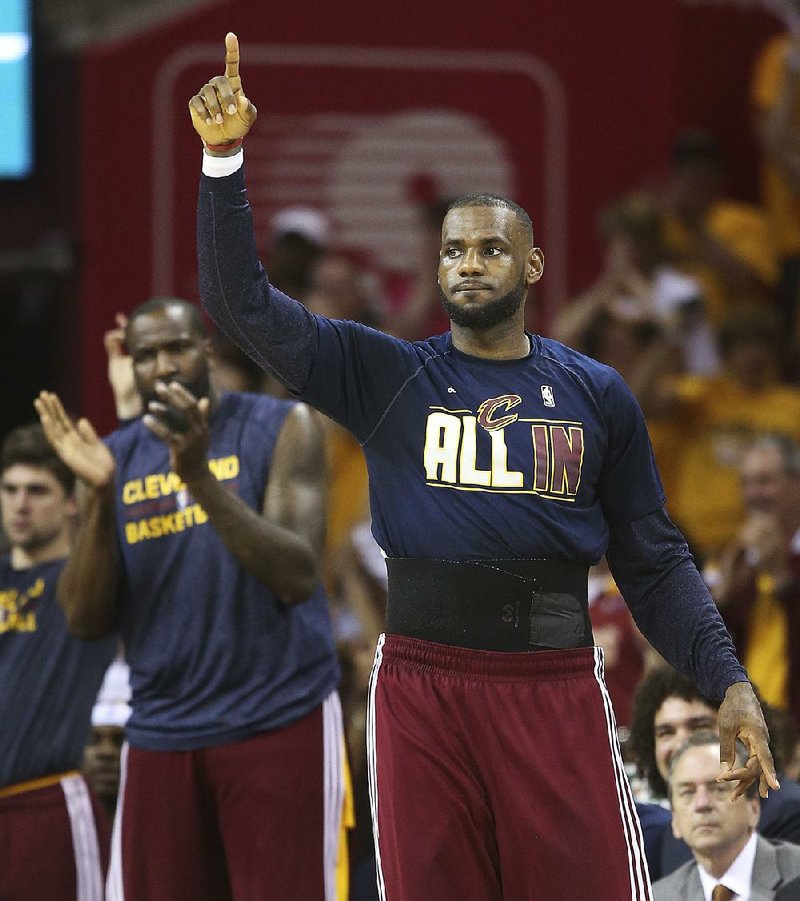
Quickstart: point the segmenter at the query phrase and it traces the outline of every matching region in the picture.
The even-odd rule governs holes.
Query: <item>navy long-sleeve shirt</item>
[[[558,558],[591,565],[604,554],[641,631],[672,665],[693,676],[703,694],[720,699],[730,684],[746,679],[724,626],[681,536],[666,514],[663,495],[641,410],[617,372],[552,340],[532,335],[530,354],[519,360],[498,361],[468,356],[454,347],[449,333],[420,342],[406,342],[358,324],[317,317],[271,286],[258,258],[242,169],[220,178],[202,176],[198,209],[198,254],[202,303],[221,328],[264,369],[278,377],[291,391],[349,429],[362,444],[369,469],[373,533],[388,557],[458,560]]]

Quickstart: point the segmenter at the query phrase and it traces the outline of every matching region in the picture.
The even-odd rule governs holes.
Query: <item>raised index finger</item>
[[[232,82],[232,86],[235,92],[241,89],[241,85],[239,73],[239,51],[238,38],[235,33],[230,32],[226,35],[225,42],[226,47],[225,66],[225,76]]]

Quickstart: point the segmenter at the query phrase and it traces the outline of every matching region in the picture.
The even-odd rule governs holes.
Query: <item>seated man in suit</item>
[[[694,733],[707,730],[716,731],[718,703],[702,696],[692,680],[668,666],[655,667],[642,680],[636,690],[626,751],[649,790],[649,800],[660,802],[666,798],[668,774],[674,751]],[[758,831],[765,838],[800,843],[800,786],[784,774],[781,749],[773,745],[773,752],[781,786],[781,791],[769,793],[769,797],[763,801]],[[686,842],[675,838],[668,827],[659,841],[656,823],[648,845],[648,860],[652,881],[670,873],[692,858]],[[773,741],[779,732],[772,710],[765,704],[764,714]]]
[[[751,901],[771,901],[782,884],[800,875],[800,847],[786,843],[771,843],[756,833],[760,810],[760,800],[756,792],[749,790],[741,794],[726,782],[718,781],[720,752],[719,737],[712,732],[700,732],[690,737],[672,756],[669,787],[673,813],[672,832],[685,840],[691,849],[694,859],[654,885],[654,901],[729,901],[742,898]],[[737,762],[746,760],[747,752],[737,741]]]

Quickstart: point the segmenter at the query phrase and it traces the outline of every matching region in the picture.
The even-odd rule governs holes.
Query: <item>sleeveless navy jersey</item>
[[[523,360],[494,361],[468,356],[454,348],[449,334],[410,344],[356,324],[318,318],[319,342],[313,370],[301,396],[352,430],[363,444],[369,468],[374,537],[389,556],[469,560],[499,558],[560,558],[592,563],[602,557],[608,542],[608,521],[631,521],[660,508],[665,503],[642,414],[628,387],[615,371],[552,340],[530,335],[531,350]]]
[[[116,478],[118,537],[123,573],[122,598],[122,633],[131,672],[132,712],[126,728],[131,745],[150,750],[190,750],[238,740],[291,723],[316,707],[336,687],[338,673],[325,595],[320,585],[309,601],[287,607],[241,566],[217,534],[201,506],[194,501],[170,466],[168,447],[136,419],[107,438],[118,465]],[[209,467],[218,479],[248,505],[261,511],[275,442],[293,403],[260,395],[225,394],[210,421]]]
[[[94,641],[83,641],[69,635],[65,618],[55,596],[56,584],[64,564],[62,559],[19,570],[12,569],[9,556],[0,558],[0,787],[74,769],[79,769],[90,728],[91,711],[105,672],[116,651],[115,637]]]

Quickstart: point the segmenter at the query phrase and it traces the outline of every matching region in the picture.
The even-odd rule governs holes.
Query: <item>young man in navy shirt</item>
[[[53,452],[39,425],[28,425],[9,432],[0,449],[0,505],[3,529],[11,547],[0,559],[0,898],[16,901],[102,901],[104,876],[108,861],[109,824],[99,801],[79,771],[90,728],[92,707],[105,672],[116,651],[115,637],[86,642],[69,634],[65,616],[56,599],[56,586],[71,548],[77,510],[74,475]]]

